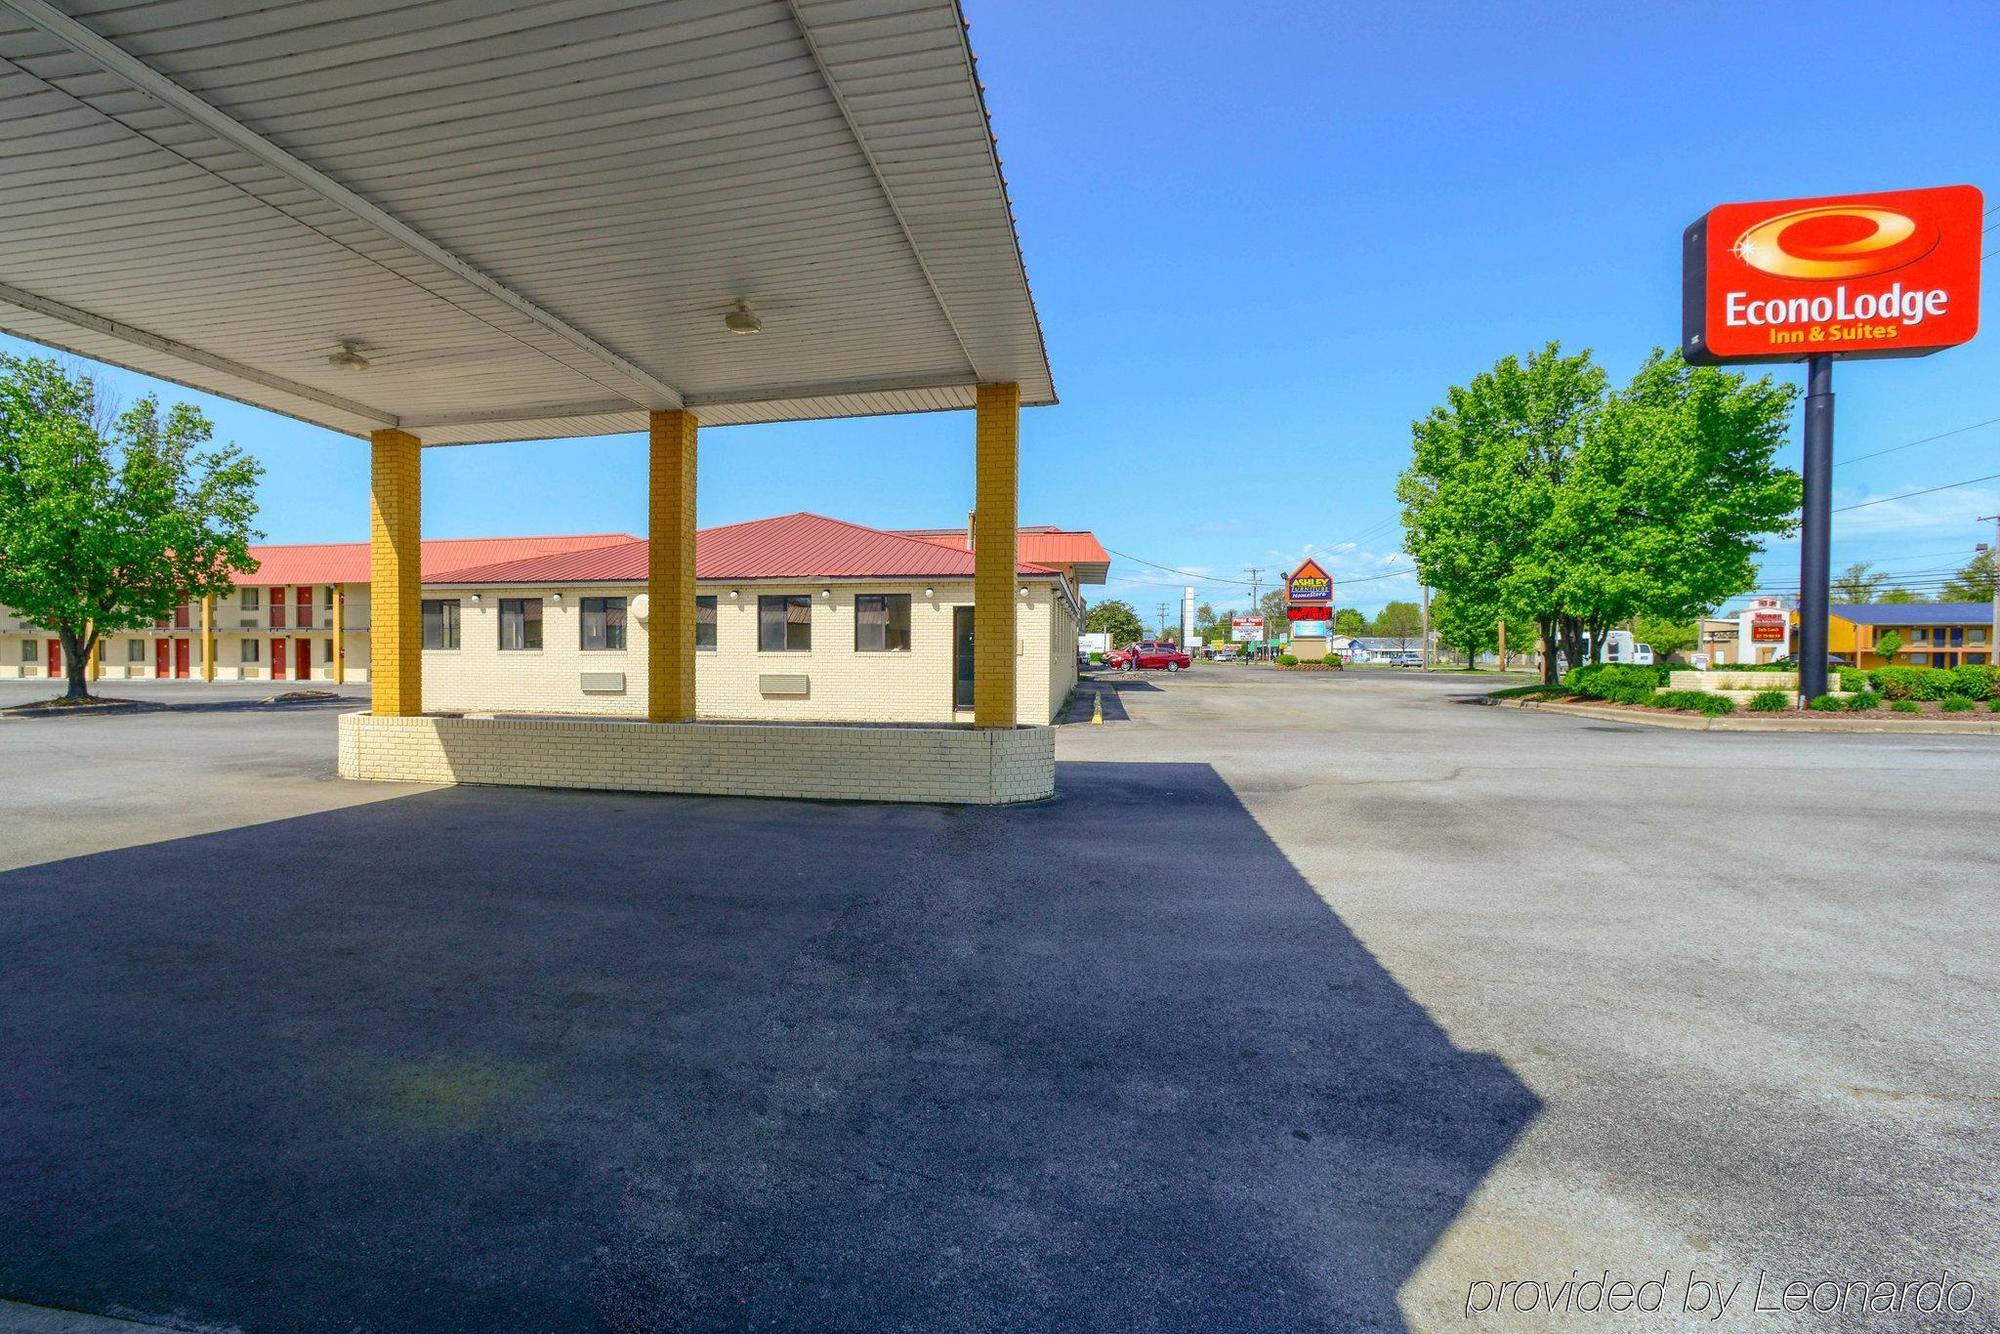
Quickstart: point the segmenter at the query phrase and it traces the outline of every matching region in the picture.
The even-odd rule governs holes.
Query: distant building
[[[1993,609],[1991,603],[1836,604],[1830,608],[1828,651],[1858,666],[1872,668],[1888,664],[1874,648],[1882,636],[1894,629],[1903,643],[1894,661],[1902,665],[1945,667],[1993,663]],[[1798,614],[1775,599],[1763,599],[1736,616],[1704,618],[1699,624],[1699,648],[1715,666],[1771,661],[1790,654],[1797,635]]]

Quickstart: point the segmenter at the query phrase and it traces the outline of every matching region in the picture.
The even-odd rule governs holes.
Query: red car
[[[1191,657],[1170,642],[1142,641],[1122,649],[1115,650],[1104,657],[1104,665],[1123,671],[1133,671],[1143,669],[1163,669],[1169,672],[1176,672],[1191,665]]]

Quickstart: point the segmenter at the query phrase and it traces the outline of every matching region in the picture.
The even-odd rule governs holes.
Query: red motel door
[[[190,639],[175,639],[174,644],[174,676],[178,679],[187,679],[190,674]]]
[[[313,621],[313,611],[312,590],[311,586],[298,586],[296,590],[296,608],[295,627],[300,628],[309,628]]]
[[[296,679],[303,681],[311,679],[311,653],[312,643],[309,639],[302,637],[296,640]]]
[[[170,649],[169,642],[164,639],[157,639],[155,643],[155,679],[165,679],[169,673],[169,657]]]
[[[58,678],[64,674],[61,643],[60,639],[50,639],[47,643],[48,674],[50,678]]]
[[[272,679],[277,680],[286,679],[287,673],[286,648],[288,643],[285,639],[280,638],[271,640]],[[283,604],[273,604],[278,607]]]
[[[287,610],[285,598],[285,591],[283,587],[276,587],[267,589],[270,612],[270,625],[272,629],[285,628],[287,621]]]

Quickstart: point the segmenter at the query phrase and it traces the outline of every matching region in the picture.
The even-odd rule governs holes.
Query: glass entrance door
[[[974,608],[967,606],[958,606],[953,609],[954,710],[971,710],[974,706]]]

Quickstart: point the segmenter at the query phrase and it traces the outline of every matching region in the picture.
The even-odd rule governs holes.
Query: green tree
[[[1289,633],[1289,623],[1286,596],[1283,589],[1275,589],[1264,594],[1259,601],[1259,610],[1264,619],[1266,641],[1274,641]]]
[[[1685,621],[1642,614],[1635,621],[1635,639],[1652,647],[1658,659],[1663,660],[1671,655],[1694,648],[1699,642],[1698,624],[1691,620]]]
[[[233,445],[204,451],[213,427],[191,404],[175,404],[162,413],[157,399],[148,395],[114,418],[103,406],[89,376],[68,374],[53,359],[0,356],[0,604],[56,632],[63,647],[70,699],[88,699],[87,662],[102,634],[153,625],[181,603],[229,591],[236,575],[256,571],[247,545],[263,535],[253,528],[260,465]]]
[[[1900,634],[1894,630],[1890,630],[1876,637],[1872,650],[1888,663],[1893,664],[1895,657],[1902,647],[1902,640]]]
[[[1335,633],[1350,636],[1358,636],[1367,634],[1367,617],[1357,609],[1349,607],[1336,609],[1334,614],[1333,629]]]
[[[1898,586],[1889,589],[1879,595],[1876,599],[1877,604],[1920,604],[1930,601],[1924,594]]]
[[[1989,601],[1994,597],[1996,573],[1995,552],[1989,549],[1978,554],[1941,589],[1938,598],[1939,602],[1972,602]]]
[[[1854,562],[1831,581],[1833,598],[1839,603],[1866,604],[1875,600],[1875,594],[1889,581],[1887,573],[1872,571],[1867,562]]]
[[[1420,636],[1423,628],[1423,615],[1421,607],[1414,601],[1389,601],[1382,609],[1372,623],[1371,630],[1375,636],[1398,639],[1403,649],[1408,650],[1410,640]]]
[[[1431,624],[1442,645],[1448,645],[1465,654],[1467,669],[1475,668],[1478,654],[1497,648],[1499,615],[1494,604],[1470,603],[1460,595],[1435,594],[1431,601]]]
[[[1768,380],[1685,363],[1677,353],[1654,351],[1627,387],[1612,393],[1589,355],[1566,356],[1552,343],[1526,361],[1506,357],[1413,426],[1413,461],[1399,481],[1408,549],[1425,581],[1465,605],[1493,605],[1511,622],[1533,622],[1546,643],[1576,664],[1608,629],[1643,614],[1684,622],[1752,585],[1764,535],[1791,532],[1799,499],[1798,475],[1775,466],[1795,393]],[[1545,679],[1554,676],[1553,653],[1544,658]]]
[[[1143,623],[1135,609],[1125,601],[1113,599],[1095,604],[1086,616],[1085,629],[1093,633],[1108,633],[1114,646],[1126,644],[1143,639],[1145,635]]]

